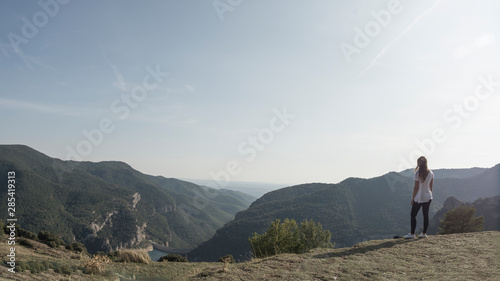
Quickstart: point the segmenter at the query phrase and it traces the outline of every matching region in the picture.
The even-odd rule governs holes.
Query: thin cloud
[[[415,25],[423,18],[429,14],[441,1],[442,0],[437,0],[435,3],[421,14],[405,29],[392,41],[381,50],[370,63],[356,78],[359,78],[365,73],[373,67],[376,63],[385,53],[388,49],[404,35],[411,30],[411,28]]]
[[[185,88],[192,92],[196,91],[194,90],[196,89],[192,86],[188,84],[187,85],[186,83]]]

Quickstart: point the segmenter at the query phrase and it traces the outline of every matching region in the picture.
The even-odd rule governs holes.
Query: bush
[[[439,225],[440,232],[438,233],[443,234],[461,233],[482,231],[484,229],[483,224],[484,217],[474,217],[476,209],[473,207],[463,205],[448,211],[440,222],[440,227]]]
[[[224,256],[220,257],[218,261],[220,262],[227,263],[233,263],[235,262],[233,256],[231,254]]]
[[[18,272],[23,272],[27,270],[31,270],[31,268],[27,263],[23,262],[18,262],[16,265]]]
[[[157,261],[160,262],[166,261],[171,262],[188,262],[188,260],[187,258],[180,255],[174,254],[169,254],[167,255],[162,257]]]
[[[54,248],[58,247],[58,244],[54,241],[50,241],[46,243],[50,248]]]
[[[34,248],[34,244],[29,240],[25,238],[19,238],[19,240],[18,240],[20,245],[30,248]]]
[[[62,265],[64,266],[60,266],[54,269],[54,272],[61,274],[67,275],[71,275],[73,271],[69,266],[68,266]]]
[[[320,222],[316,223],[312,220],[304,220],[300,225],[299,240],[299,244],[298,253],[303,253],[311,249],[318,248],[333,248],[334,244],[330,242],[331,240],[331,234],[329,230],[324,230]]]
[[[30,231],[22,229],[20,226],[21,225],[16,224],[16,231],[17,237],[22,237],[33,240],[38,240],[37,235],[34,233]]]
[[[60,238],[54,234],[50,233],[46,231],[43,231],[38,234],[38,239],[42,242],[48,245],[49,247],[54,248],[58,247],[61,245],[65,245],[64,241]]]
[[[43,261],[29,261],[23,262],[21,261],[17,263],[16,267],[18,272],[23,272],[29,269],[32,274],[36,274],[45,271],[49,269],[53,269],[56,273],[67,275],[71,275],[74,270],[74,269],[68,266],[62,265],[62,267],[59,263],[55,262]]]
[[[29,269],[32,274],[36,274],[46,270],[49,268],[46,263],[37,261],[29,261],[25,262],[19,262],[17,265],[17,270],[18,268],[19,272],[22,272]]]
[[[283,253],[303,253],[311,249],[320,247],[325,248],[330,248],[334,245],[330,242],[331,234],[328,230],[323,230],[322,225],[319,223],[315,224],[313,220],[309,221],[305,220],[298,226],[295,220],[285,219],[282,224],[280,219],[274,221],[266,232],[262,234],[253,233],[253,237],[249,238],[249,241],[254,257],[259,258],[270,256]]]
[[[81,243],[77,242],[72,242],[74,243],[68,244],[66,245],[66,249],[77,252],[80,252],[87,253],[87,250],[85,246]]]

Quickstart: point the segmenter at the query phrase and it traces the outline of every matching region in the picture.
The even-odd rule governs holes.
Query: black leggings
[[[425,203],[419,203],[415,202],[412,206],[411,213],[411,234],[415,234],[415,230],[417,222],[416,217],[421,207],[423,206],[423,219],[424,217],[423,233],[426,233],[427,231],[428,226],[429,222],[429,210],[430,204],[432,200],[429,201]]]

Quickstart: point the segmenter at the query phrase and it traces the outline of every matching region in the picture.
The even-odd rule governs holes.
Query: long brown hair
[[[418,175],[421,180],[421,181],[425,181],[429,173],[429,170],[427,164],[427,159],[423,156],[422,156],[418,158],[417,162],[417,166],[415,169],[416,172],[417,170],[419,174]]]

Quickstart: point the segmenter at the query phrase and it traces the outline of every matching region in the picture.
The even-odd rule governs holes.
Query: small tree
[[[280,219],[273,221],[268,229],[265,233],[261,234],[254,233],[253,237],[249,238],[249,242],[252,248],[253,255],[258,258],[275,255],[281,253],[294,252],[294,250],[298,245],[298,238],[297,234],[298,226],[295,220],[285,219],[282,224]]]
[[[330,231],[325,231],[322,226],[319,222],[315,224],[313,220],[307,221],[309,220],[304,220],[300,225],[299,239],[300,241],[299,253],[303,253],[310,249],[319,248],[332,248],[333,244],[330,242],[331,238],[331,234]]]
[[[448,211],[440,222],[440,227],[439,225],[440,232],[438,233],[443,234],[461,233],[483,231],[483,221],[484,217],[474,217],[476,208],[463,205]]]
[[[295,220],[286,219],[282,222],[278,219],[271,223],[271,225],[265,233],[261,234],[254,233],[252,237],[248,239],[251,246],[253,255],[258,258],[270,256],[283,253],[303,253],[310,249],[320,247],[333,247],[333,245],[330,241],[331,237],[331,233],[327,230],[324,231],[320,223],[316,224],[313,220],[309,221],[305,220],[298,226]]]

